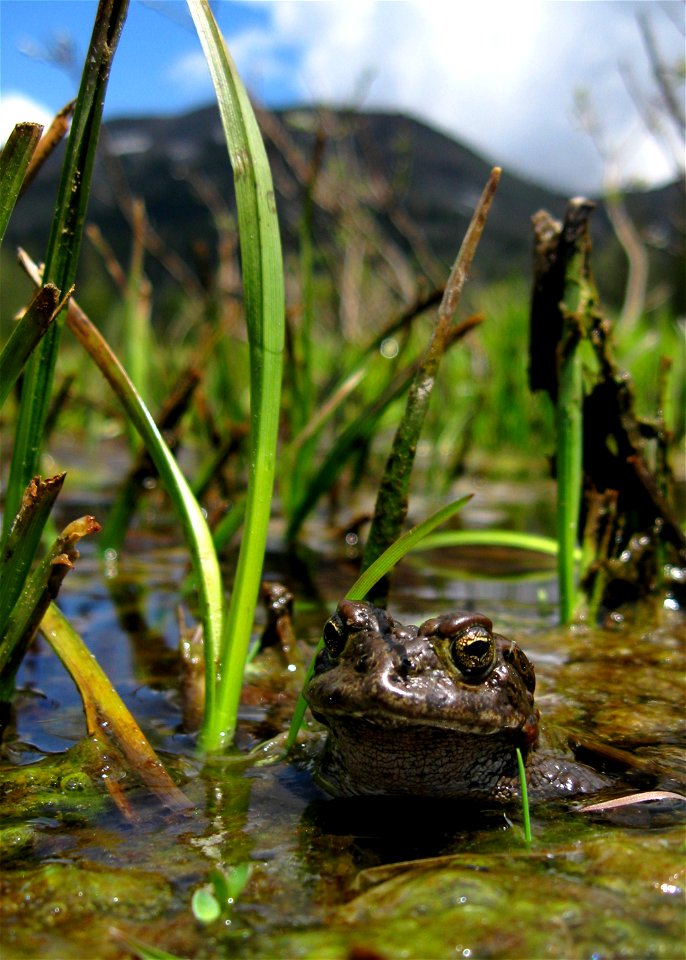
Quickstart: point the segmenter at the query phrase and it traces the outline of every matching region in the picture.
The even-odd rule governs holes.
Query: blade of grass
[[[496,167],[492,171],[478,203],[448,280],[428,347],[418,367],[414,381],[409,391],[404,414],[398,426],[378,492],[374,514],[362,561],[362,569],[369,567],[380,554],[398,537],[407,513],[410,480],[417,446],[425,419],[439,366],[447,348],[460,298],[500,179],[501,169]],[[380,598],[385,598],[388,590],[387,581],[381,581],[377,592]]]
[[[46,257],[44,283],[53,283],[62,291],[69,290],[74,284],[106,89],[111,65],[128,7],[128,0],[100,0],[88,51],[86,57],[65,156]],[[6,491],[3,539],[7,534],[11,519],[18,509],[22,493],[32,476],[37,473],[53,381],[61,325],[59,321],[50,327],[26,366],[16,426],[13,453]]]
[[[358,577],[353,586],[346,594],[346,598],[352,600],[363,600],[378,580],[385,575],[411,550],[428,534],[438,526],[452,517],[472,498],[472,494],[464,496],[440,509],[428,518],[415,526],[400,537],[392,544]]]
[[[20,193],[29,164],[38,144],[43,129],[41,125],[29,122],[16,124],[0,154],[0,244],[2,242],[10,217]]]
[[[264,145],[251,104],[206,0],[187,0],[212,77],[234,176],[239,229],[245,312],[250,352],[250,389],[251,419],[249,469],[245,527],[228,614],[226,619],[220,661],[216,710],[208,715],[202,733],[202,744],[209,751],[217,752],[233,740],[243,675],[262,574],[275,471],[283,358],[285,314],[282,255],[272,179]]]
[[[127,933],[125,933],[112,925],[109,929],[109,935],[135,957],[141,960],[184,960],[180,956],[172,954],[157,947],[146,943]]]
[[[346,599],[359,601],[364,599],[376,582],[385,575],[408,553],[418,545],[423,538],[429,534],[438,526],[453,517],[473,496],[467,495],[448,504],[408,531],[386,549],[358,578],[346,594]],[[303,721],[307,704],[301,691],[298,699],[286,740],[285,749],[289,750],[294,744]],[[303,686],[305,686],[313,674],[316,657],[324,642],[321,639],[309,665]]]
[[[559,390],[556,413],[557,431],[557,523],[559,547],[558,552],[558,572],[560,603],[560,621],[564,624],[570,623],[576,606],[575,557],[581,496],[583,427],[582,413],[583,393],[581,358],[576,344],[567,350],[560,367]]]
[[[115,743],[142,781],[166,805],[175,810],[186,809],[192,804],[171,779],[142,731],[86,645],[57,606],[52,602],[43,615],[40,625],[41,631],[76,684],[83,702],[89,736],[102,739],[104,734]]]
[[[521,802],[525,839],[526,845],[530,848],[532,840],[530,814],[528,798],[528,790],[525,767],[521,752],[519,747],[516,747],[516,753],[521,794]]]
[[[288,454],[292,457],[299,452],[304,444],[318,435],[325,425],[351,393],[355,390],[366,374],[365,369],[358,369],[345,378],[311,417],[300,432],[296,434],[288,446]]]
[[[292,515],[299,503],[303,490],[307,488],[314,472],[319,473],[320,464],[316,463],[313,471],[313,460],[319,435],[327,423],[365,376],[367,371],[361,368],[345,378],[338,387],[333,388],[328,397],[313,414],[303,428],[281,451],[282,468],[279,476],[282,507],[286,515]]]
[[[74,288],[60,301],[60,291],[52,284],[47,284],[38,290],[21,319],[17,322],[0,355],[0,410],[19,376],[28,358],[50,326],[61,312]]]
[[[206,686],[206,712],[214,710],[215,686],[214,682],[222,632],[223,605],[224,601],[220,570],[211,535],[201,508],[147,408],[139,396],[123,368],[107,343],[75,301],[71,300],[67,309],[67,325],[98,366],[119,399],[127,415],[137,430],[166,488],[183,529],[189,550],[198,588],[201,619],[203,624],[205,660],[208,682]],[[19,263],[35,283],[40,283],[40,271],[23,250],[19,252]]]
[[[105,556],[109,550],[119,554],[125,539],[133,513],[144,490],[144,479],[156,473],[155,468],[147,452],[143,447],[119,488],[107,514],[99,541],[99,552]],[[183,375],[154,418],[160,432],[167,440],[173,454],[178,442],[175,433],[179,421],[187,407],[199,378],[193,371]],[[135,447],[130,440],[130,448]],[[135,429],[129,424],[130,430]]]
[[[314,253],[313,234],[314,194],[326,143],[321,127],[316,133],[309,170],[304,187],[303,207],[299,231],[301,288],[302,292],[302,310],[300,320],[293,332],[293,369],[291,378],[294,401],[292,406],[293,432],[297,432],[307,424],[311,417],[314,405],[313,358],[312,332],[315,308],[314,295]]]
[[[505,547],[544,554],[550,556],[556,556],[558,551],[558,541],[550,537],[513,531],[497,530],[451,530],[437,533],[423,539],[414,549],[419,550],[428,550],[442,547],[479,546]]]
[[[142,200],[135,198],[131,204],[131,225],[133,242],[130,259],[123,313],[123,334],[124,364],[138,392],[146,403],[150,405],[150,379],[152,355],[152,338],[150,322],[151,306],[151,285],[144,272],[146,217],[145,208]],[[135,449],[135,433],[128,436],[133,449]]]

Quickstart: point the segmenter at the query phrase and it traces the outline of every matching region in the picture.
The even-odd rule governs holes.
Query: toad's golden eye
[[[491,671],[495,663],[496,655],[495,642],[492,635],[484,626],[473,624],[451,638],[450,651],[453,661],[465,678],[473,682],[478,682],[484,679]]]
[[[338,616],[332,616],[325,624],[323,630],[323,639],[327,650],[329,654],[333,659],[337,659],[343,651],[346,641],[346,634],[344,629]]]

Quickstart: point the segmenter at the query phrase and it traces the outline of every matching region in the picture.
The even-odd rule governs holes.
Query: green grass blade
[[[170,953],[155,946],[147,944],[133,936],[126,934],[113,926],[110,930],[110,934],[113,939],[127,949],[127,951],[140,960],[184,960],[184,958]]]
[[[557,526],[559,544],[558,565],[561,623],[568,624],[573,618],[577,602],[575,557],[579,536],[578,528],[583,490],[583,446],[584,440],[583,409],[586,390],[584,382],[585,376],[598,375],[598,360],[592,348],[592,335],[597,311],[595,291],[590,272],[591,244],[588,217],[593,205],[585,201],[571,201],[567,213],[564,236],[567,241],[563,301],[561,305],[562,329],[558,347],[559,367],[559,384],[556,408]]]
[[[20,193],[25,174],[40,138],[43,127],[39,124],[25,122],[16,124],[0,154],[0,244],[2,242],[10,217]]]
[[[531,847],[532,838],[531,829],[530,812],[528,798],[528,790],[525,767],[520,749],[517,746],[516,753],[521,794],[521,800],[525,840],[527,847]]]
[[[151,324],[151,286],[144,272],[146,214],[143,202],[136,197],[131,203],[132,233],[133,242],[123,306],[122,330],[123,338],[123,362],[138,392],[146,403],[151,404],[150,382],[153,351]],[[136,446],[135,433],[129,433],[129,441],[133,451]]]
[[[558,554],[558,571],[560,602],[560,619],[563,624],[571,623],[576,605],[575,556],[577,548],[579,516],[582,490],[583,406],[583,391],[581,359],[578,344],[574,344],[563,359],[559,375],[559,390],[556,413],[557,429],[557,522],[559,549]]]
[[[60,291],[52,284],[47,284],[38,290],[21,319],[17,322],[0,355],[0,410],[19,376],[30,355],[65,305],[68,297],[60,301]]]
[[[73,299],[67,308],[67,322],[71,330],[96,363],[119,399],[126,413],[138,432],[163,482],[182,525],[198,586],[201,619],[203,624],[205,659],[208,682],[206,686],[206,712],[214,710],[215,685],[212,681],[215,675],[222,633],[223,613],[223,593],[220,569],[209,529],[202,511],[175,459],[161,435],[153,418],[123,368],[105,340]],[[40,275],[37,267],[22,250],[19,262],[35,283],[40,283]]]
[[[359,601],[364,599],[366,595],[378,580],[386,575],[404,556],[418,545],[423,538],[429,534],[438,526],[453,517],[473,496],[467,495],[442,508],[408,531],[384,551],[380,557],[364,571],[345,595],[347,599]],[[286,750],[290,749],[294,744],[303,721],[307,704],[301,691],[298,699],[286,741]],[[324,641],[320,641],[308,669],[304,686],[313,675],[315,659]]]
[[[251,419],[249,471],[245,526],[222,646],[216,709],[203,728],[202,739],[205,749],[215,752],[233,740],[242,680],[262,574],[275,472],[283,359],[285,315],[282,254],[272,179],[264,145],[250,102],[206,0],[187,0],[213,80],[234,177],[240,239],[245,311],[250,351],[250,387]]]
[[[550,537],[513,531],[499,530],[451,530],[433,534],[425,538],[414,549],[419,550],[429,550],[443,547],[478,546],[511,548],[543,554],[550,556],[557,556],[558,550],[558,541]]]
[[[53,283],[62,291],[70,290],[74,283],[109,72],[128,7],[128,0],[100,0],[91,39],[84,66],[70,134],[67,145],[58,194],[45,261],[44,283]],[[17,512],[23,491],[33,475],[39,472],[38,465],[50,400],[59,340],[60,321],[51,326],[26,366],[16,427],[13,453],[7,486],[3,536],[7,535],[9,520]]]
[[[412,528],[400,537],[391,545],[360,575],[351,588],[346,594],[346,598],[352,600],[363,600],[372,587],[394,567],[406,554],[417,546],[421,540],[437,527],[452,517],[472,498],[470,494],[448,504],[426,519]]]

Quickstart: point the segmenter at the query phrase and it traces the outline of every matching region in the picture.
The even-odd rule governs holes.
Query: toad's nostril
[[[360,673],[364,673],[367,672],[370,658],[367,654],[361,654],[357,659],[355,663],[355,670]]]
[[[398,667],[398,674],[402,679],[406,679],[410,673],[412,668],[412,662],[407,656],[403,656],[400,661]]]

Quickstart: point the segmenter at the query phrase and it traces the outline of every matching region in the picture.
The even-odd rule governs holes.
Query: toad
[[[335,796],[375,794],[453,798],[465,801],[507,803],[519,796],[516,750],[518,746],[525,761],[530,798],[537,799],[593,793],[612,783],[607,777],[576,761],[571,751],[547,744],[540,730],[539,713],[534,703],[535,669],[518,644],[494,632],[491,620],[482,614],[458,611],[431,619],[418,626],[401,624],[387,612],[368,603],[343,600],[323,629],[324,644],[304,693],[314,717],[329,729],[316,774],[318,783]]]

